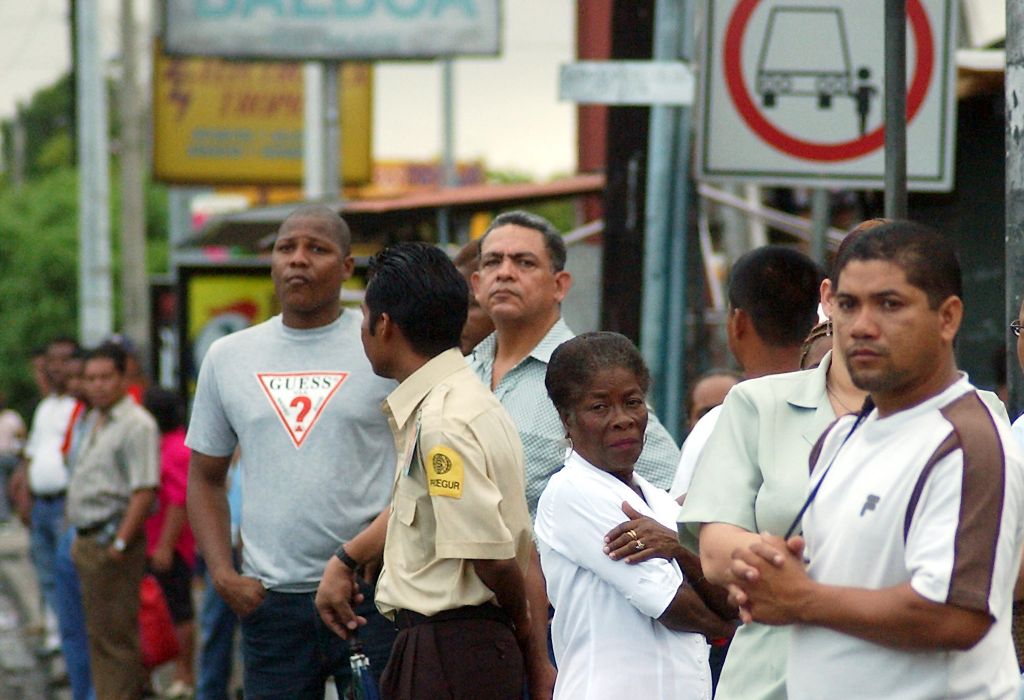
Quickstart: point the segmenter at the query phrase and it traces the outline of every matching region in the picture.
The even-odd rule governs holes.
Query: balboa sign
[[[164,43],[167,54],[217,56],[221,57],[311,60],[334,60],[400,58],[431,58],[460,55],[497,55],[500,50],[500,23],[499,0],[164,0]]]

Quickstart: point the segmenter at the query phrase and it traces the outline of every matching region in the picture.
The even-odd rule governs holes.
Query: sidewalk
[[[41,620],[39,613],[39,594],[35,573],[28,554],[28,531],[19,523],[0,524],[0,698],[7,700],[71,700],[70,690],[66,686],[58,687],[51,685],[50,680],[64,674],[63,659],[59,654],[44,659],[35,654]]]
[[[39,607],[40,596],[34,568],[29,557],[29,531],[18,522],[0,523],[0,700],[72,700],[68,684],[54,685],[51,680],[65,675],[63,657],[58,653],[43,659],[34,652],[39,642],[42,622]],[[168,664],[157,669],[154,675],[154,682],[158,689],[170,684],[172,665]],[[230,687],[236,693],[241,685],[241,665],[240,650],[235,648],[235,660]],[[325,700],[337,700],[337,695],[333,683],[327,682]],[[202,589],[198,586],[194,590],[197,618],[201,605]]]

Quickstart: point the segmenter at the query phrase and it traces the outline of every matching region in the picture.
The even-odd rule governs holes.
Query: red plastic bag
[[[146,669],[154,668],[177,657],[180,651],[177,637],[169,609],[158,581],[151,575],[147,575],[143,578],[140,590],[140,609],[139,614],[140,640],[143,664]]]

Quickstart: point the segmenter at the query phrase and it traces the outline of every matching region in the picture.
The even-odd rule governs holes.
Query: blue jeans
[[[95,693],[92,684],[89,661],[88,642],[78,574],[71,557],[71,546],[75,537],[74,527],[68,527],[59,540],[53,568],[55,606],[54,611],[58,619],[62,648],[72,693],[73,700],[95,700]]]
[[[315,608],[314,593],[284,593],[269,591],[263,603],[251,614],[242,620],[245,698],[251,700],[322,700],[327,677],[333,676],[341,697],[350,679],[349,645],[323,624]],[[372,598],[371,587],[362,583],[362,590],[366,592],[366,599],[355,611],[369,621],[359,632],[359,639],[370,662],[373,673],[378,680],[387,662],[396,633],[394,625],[376,611]]]
[[[228,700],[228,687],[232,670],[234,633],[238,624],[237,617],[213,586],[208,568],[204,575],[206,586],[200,614],[201,641],[199,665],[196,692],[196,700]]]
[[[30,552],[37,574],[40,590],[47,605],[52,609],[57,609],[54,597],[54,564],[59,539],[64,532],[64,518],[65,498],[62,496],[54,499],[35,498],[31,513],[30,542]]]

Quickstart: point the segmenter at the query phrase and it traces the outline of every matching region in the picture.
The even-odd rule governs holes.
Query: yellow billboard
[[[154,54],[153,89],[154,179],[175,184],[229,185],[233,184],[299,185],[302,180],[302,154],[304,91],[302,63],[229,61],[211,58],[180,58],[165,56],[158,46]],[[342,176],[345,184],[363,184],[371,179],[372,88],[373,82],[372,66],[365,63],[343,63],[339,75],[339,102],[341,127]]]

